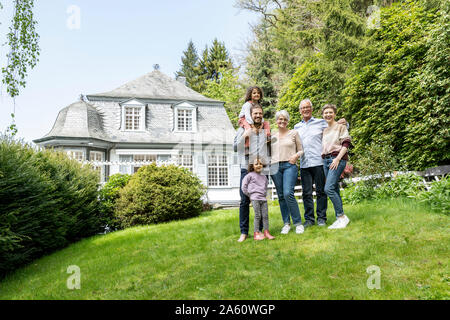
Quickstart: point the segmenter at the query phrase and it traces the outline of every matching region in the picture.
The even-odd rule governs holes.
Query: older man
[[[234,142],[234,148],[237,152],[241,170],[240,187],[240,195],[241,199],[240,203],[239,214],[240,227],[241,235],[238,241],[241,242],[245,240],[248,236],[249,226],[249,209],[250,199],[242,191],[242,180],[248,172],[249,161],[253,161],[255,157],[259,157],[263,162],[269,164],[270,162],[267,137],[263,128],[262,129],[263,119],[263,111],[261,105],[253,105],[250,110],[251,115],[253,122],[252,129],[245,130],[241,126],[238,130]],[[245,142],[246,138],[249,138],[249,147],[245,148]],[[262,231],[262,220],[260,228]]]
[[[305,228],[315,224],[313,193],[313,185],[315,183],[317,200],[316,208],[317,220],[317,226],[326,226],[327,197],[324,191],[325,182],[325,178],[323,166],[323,160],[321,156],[322,152],[322,137],[323,131],[328,125],[324,119],[317,119],[312,116],[313,106],[309,99],[300,101],[299,110],[302,116],[302,121],[296,124],[293,128],[298,131],[302,142],[304,153],[300,160],[300,174],[302,186],[303,203],[305,212],[304,216],[305,220],[304,225]],[[345,118],[337,121],[342,124],[346,124]]]

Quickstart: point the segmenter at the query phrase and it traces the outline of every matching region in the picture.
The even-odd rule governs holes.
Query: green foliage
[[[275,50],[271,44],[271,36],[268,31],[267,21],[262,20],[261,23],[253,27],[253,32],[255,35],[256,40],[250,44],[248,49],[249,53],[246,58],[246,73],[252,83],[256,84],[263,90],[264,96],[262,103],[265,119],[269,120],[274,117],[276,111],[277,95],[278,94],[277,87],[279,87],[276,82],[275,74],[276,58]]]
[[[360,181],[356,183],[352,183],[345,188],[341,195],[342,200],[344,204],[350,204],[354,205],[366,200],[370,200],[375,198],[375,189],[369,184],[364,181]]]
[[[197,71],[199,58],[194,44],[191,39],[188,44],[188,48],[183,53],[181,69],[175,73],[175,77],[185,77],[187,86],[191,88],[195,88],[197,84],[198,80]]]
[[[420,192],[415,195],[415,198],[425,203],[430,206],[432,210],[443,213],[449,215],[450,213],[450,178],[448,175],[440,180],[431,182],[430,190]]]
[[[99,197],[101,204],[100,209],[102,220],[102,225],[106,227],[107,226],[112,230],[116,230],[120,228],[120,222],[114,213],[116,202],[119,197],[119,193],[122,188],[127,184],[131,177],[131,174],[122,174],[118,173],[110,176],[107,183],[103,186],[99,192]]]
[[[7,42],[9,49],[7,56],[8,61],[6,67],[2,68],[3,77],[2,81],[6,86],[6,90],[11,97],[18,96],[20,87],[25,87],[25,78],[29,68],[34,68],[38,61],[38,57],[40,53],[40,49],[38,45],[39,36],[35,29],[37,23],[34,19],[33,9],[34,7],[34,0],[14,0],[14,13],[7,37]]]
[[[138,225],[154,224],[156,223],[188,218],[198,216],[202,210],[202,201],[201,199],[205,192],[205,188],[201,183],[200,179],[187,169],[173,165],[163,166],[158,167],[155,163],[141,167],[131,178],[128,183],[120,192],[120,196],[116,203],[117,204],[116,215],[120,219],[122,228]]]
[[[400,171],[405,169],[404,165],[402,165],[402,161],[399,161],[393,149],[390,144],[380,142],[378,143],[374,141],[363,149],[357,158],[353,161],[355,169],[360,175],[376,177],[376,179],[372,179],[365,183],[382,183],[391,178],[385,176],[386,173],[391,175],[396,171]]]
[[[403,1],[381,11],[381,27],[368,32],[369,40],[368,45],[359,53],[352,68],[350,77],[345,90],[344,117],[350,121],[353,129],[351,133],[355,140],[353,153],[357,158],[372,141],[379,141],[382,136],[385,143],[390,143],[398,157],[405,160],[408,169],[422,169],[436,165],[447,164],[450,156],[448,152],[450,138],[448,129],[450,124],[448,113],[448,106],[450,102],[449,87],[450,52],[448,46],[449,35],[448,12],[448,4],[439,11],[429,3],[425,8],[425,1]]]
[[[365,200],[378,199],[391,199],[411,197],[411,198],[422,192],[426,191],[424,180],[419,176],[412,173],[406,174],[398,174],[388,180],[387,179],[383,182],[376,184],[377,179],[372,179],[372,183],[368,183],[367,180],[354,183],[345,188],[342,197],[344,203],[355,204]]]
[[[450,180],[449,176],[444,177],[439,180],[432,182],[428,189],[423,178],[413,173],[408,174],[396,175],[391,179],[377,185],[375,185],[361,181],[352,184],[345,188],[342,196],[343,202],[354,205],[365,200],[377,199],[381,200],[403,198],[413,198],[424,203],[434,211],[446,214],[450,214]]]
[[[336,73],[329,64],[324,63],[323,54],[319,54],[302,64],[297,70],[289,82],[285,91],[281,97],[278,105],[280,109],[286,109],[289,113],[291,117],[289,125],[292,127],[301,120],[301,116],[299,112],[299,105],[302,100],[307,98],[311,99],[313,106],[313,114],[317,117],[321,117],[321,107],[326,103],[332,102],[339,105],[340,97],[340,92],[338,88],[343,87],[343,81]]]
[[[233,74],[233,71],[225,68],[220,68],[219,72],[221,75],[220,82],[213,80],[206,80],[206,87],[203,93],[207,97],[225,102],[225,107],[227,114],[233,125],[233,126],[237,127],[238,123],[238,118],[240,111],[241,107],[243,103],[241,100],[245,93],[245,88],[241,85],[237,76]]]
[[[10,137],[2,136],[0,142],[0,240],[0,276],[42,255],[53,251],[81,238],[92,235],[100,231],[101,227],[98,206],[98,175],[89,167],[70,159],[65,154],[47,150],[43,151],[36,151],[31,147],[14,140]]]
[[[376,190],[376,199],[393,199],[401,197],[412,197],[422,191],[426,190],[423,178],[417,175],[412,173],[402,175],[398,175],[393,178],[380,186]]]

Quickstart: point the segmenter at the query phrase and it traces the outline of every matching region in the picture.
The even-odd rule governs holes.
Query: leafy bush
[[[345,188],[341,195],[343,203],[350,204],[356,204],[365,200],[369,200],[375,198],[375,188],[368,184],[363,181],[358,181],[360,182],[350,184]]]
[[[127,184],[131,177],[131,174],[122,174],[118,173],[110,176],[107,183],[103,186],[99,193],[101,205],[100,206],[102,225],[110,230],[116,230],[120,228],[120,222],[116,216],[115,217],[114,210],[116,205],[116,201],[119,197],[119,191]]]
[[[205,192],[205,188],[201,183],[200,179],[187,169],[173,165],[163,166],[158,167],[155,163],[141,167],[131,178],[127,185],[120,192],[120,196],[117,202],[116,216],[121,220],[121,227],[125,228],[136,225],[140,225],[151,224],[173,220],[184,219],[196,216],[200,214],[202,210],[202,201],[201,199]]]
[[[364,200],[377,199],[390,199],[403,197],[413,198],[425,203],[434,211],[450,214],[450,178],[447,176],[438,181],[433,181],[430,188],[427,190],[423,178],[412,173],[397,175],[390,180],[375,186],[374,187],[363,181],[351,184],[345,189],[342,195],[342,199],[344,203],[355,204]]]
[[[390,144],[398,157],[405,160],[408,170],[422,170],[429,167],[448,164],[450,157],[449,149],[450,135],[450,119],[447,115],[450,102],[449,84],[450,56],[449,39],[450,3],[446,1],[407,0],[396,2],[390,7],[381,9],[380,28],[369,30],[367,46],[359,52],[350,71],[351,75],[346,83],[344,93],[344,116],[352,125],[351,135],[354,139],[354,153],[357,158],[371,142],[383,137],[384,144]]]
[[[398,175],[393,178],[389,181],[383,184],[377,188],[375,193],[375,197],[379,199],[390,198],[408,197],[412,197],[422,191],[426,190],[423,178],[417,175],[412,173],[402,175]]]
[[[100,231],[100,223],[98,205],[98,174],[87,166],[82,166],[79,162],[69,159],[65,154],[47,150],[43,151],[37,151],[30,146],[14,140],[7,136],[0,136],[0,272],[1,276],[36,258],[66,245],[81,238],[92,235]]]
[[[432,181],[430,190],[421,192],[416,195],[415,198],[429,205],[432,210],[446,214],[450,214],[450,177],[446,176],[439,181]]]

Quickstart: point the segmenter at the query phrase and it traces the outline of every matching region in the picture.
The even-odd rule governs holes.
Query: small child
[[[238,125],[246,129],[251,129],[251,125],[253,125],[253,121],[250,112],[251,106],[255,104],[260,104],[263,98],[263,93],[261,88],[255,86],[253,87],[249,87],[246,94],[245,101],[246,101],[242,107],[240,112],[239,117]],[[263,120],[263,127],[268,138],[270,138],[271,133],[270,130],[270,123]],[[247,147],[249,146],[249,141],[247,138],[244,145]]]
[[[263,165],[260,159],[256,158],[252,164],[249,164],[248,173],[244,178],[242,182],[242,190],[251,200],[255,214],[254,223],[254,240],[262,240],[266,238],[271,240],[276,238],[269,234],[268,206],[266,197],[268,181],[267,177],[263,173],[262,175]],[[264,234],[263,235],[259,229],[261,218],[263,221]]]

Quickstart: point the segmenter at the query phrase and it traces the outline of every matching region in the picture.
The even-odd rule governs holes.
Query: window
[[[228,166],[227,159],[226,155],[208,155],[208,186],[228,186]]]
[[[131,99],[118,103],[121,107],[121,112],[122,116],[121,123],[121,130],[126,131],[144,131],[146,127],[145,125],[146,113],[146,104],[138,99]]]
[[[141,119],[141,107],[125,107],[125,130],[140,130],[141,127],[140,123]]]
[[[193,119],[192,114],[193,114],[192,110],[182,110],[178,109],[177,112],[177,122],[178,126],[177,127],[178,131],[192,131],[193,125]]]
[[[142,154],[135,154],[133,157],[133,161],[136,162],[152,162],[157,160],[157,156],[156,155]],[[135,164],[133,168],[133,173],[137,172],[139,168],[145,165],[146,164]]]
[[[185,101],[173,106],[174,110],[173,116],[174,120],[174,125],[173,130],[177,132],[197,132],[197,106],[189,102]]]
[[[68,156],[73,159],[80,161],[84,161],[84,153],[83,151],[73,150],[68,150],[67,153]]]
[[[177,160],[178,165],[186,168],[193,172],[193,159],[192,155],[188,154],[189,155],[183,154],[179,154]]]
[[[90,161],[95,161],[100,162],[104,160],[103,157],[104,156],[103,152],[95,151],[90,151]],[[93,166],[94,170],[98,172],[102,181],[104,181],[104,166]]]

